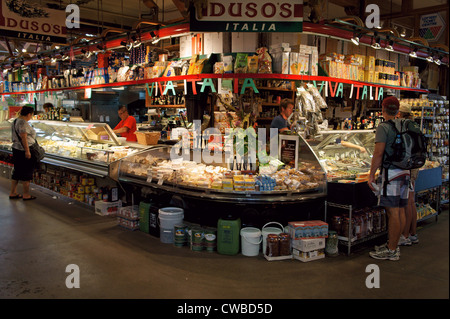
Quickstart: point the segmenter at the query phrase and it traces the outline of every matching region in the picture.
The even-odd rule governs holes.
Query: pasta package
[[[225,72],[224,67],[224,62],[216,62],[214,65],[214,74],[223,74]]]
[[[225,56],[223,57],[224,69],[224,73],[233,73],[233,58],[230,54],[229,56]]]
[[[252,55],[254,56],[248,56],[247,59],[248,62],[247,67],[247,73],[258,73],[258,61],[259,59],[257,55]]]
[[[247,56],[249,56],[245,53],[237,53],[234,68],[234,73],[247,73]]]
[[[272,59],[266,47],[262,47],[255,50],[258,55],[258,73],[264,73],[262,74],[272,73]]]

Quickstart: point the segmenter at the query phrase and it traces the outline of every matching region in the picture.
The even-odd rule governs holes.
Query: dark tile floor
[[[419,226],[420,244],[402,248],[400,261],[378,261],[369,257],[370,246],[364,246],[350,254],[306,263],[295,260],[268,262],[263,257],[227,256],[216,253],[198,252],[161,243],[157,238],[139,231],[131,231],[118,227],[115,219],[96,215],[93,211],[66,200],[60,200],[35,189],[33,193],[38,197],[36,201],[8,200],[9,181],[0,177],[0,298],[14,299],[29,298],[37,299],[52,298],[70,299],[95,298],[227,299],[314,299],[333,298],[382,299],[449,298],[449,233],[448,210],[442,212],[437,221],[432,219]],[[366,278],[371,274],[365,271],[370,264],[379,266],[380,276],[380,288],[366,288]],[[66,280],[71,273],[66,271],[66,267],[71,264],[77,264],[80,276],[80,288],[67,289]]]

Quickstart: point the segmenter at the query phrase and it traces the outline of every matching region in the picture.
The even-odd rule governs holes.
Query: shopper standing
[[[391,96],[384,99],[382,103],[382,113],[385,121],[376,128],[375,145],[369,176],[368,185],[373,191],[378,192],[378,205],[383,206],[386,210],[388,218],[388,242],[384,245],[380,247],[376,247],[375,251],[370,252],[370,256],[375,259],[394,260],[399,260],[400,254],[400,250],[398,244],[400,237],[405,225],[405,215],[404,210],[408,203],[408,195],[410,172],[396,167],[386,162],[386,158],[394,153],[392,145],[396,137],[396,133],[393,127],[387,122],[391,120],[395,122],[400,120],[395,118],[399,110],[399,102],[396,97]],[[374,187],[375,182],[375,173],[379,168],[381,171],[380,175],[381,183],[376,184],[378,188]]]
[[[119,134],[123,137],[126,137],[126,140],[130,142],[137,142],[137,138],[135,134],[135,133],[137,129],[136,124],[136,119],[132,116],[129,115],[127,107],[125,105],[121,105],[118,110],[118,114],[121,120],[115,128],[113,129],[114,133]]]
[[[415,201],[415,181],[417,178],[419,172],[419,168],[410,170],[410,176],[409,193],[408,204],[405,209],[405,226],[402,234],[399,241],[399,246],[408,246],[414,243],[415,244],[419,242],[418,237],[416,233],[417,219],[417,213]],[[411,106],[405,101],[401,101],[400,106],[399,113],[397,117],[402,119],[413,120],[411,112]]]
[[[34,161],[31,157],[30,147],[35,143],[36,132],[27,121],[31,120],[34,113],[34,108],[25,105],[20,111],[18,118],[14,120],[12,127],[12,142],[13,160],[14,168],[12,176],[11,187],[9,198],[14,199],[32,200],[37,198],[30,194],[30,183],[33,178],[33,173],[35,165]],[[23,195],[18,194],[17,189],[19,181],[22,181],[23,189]]]
[[[271,128],[277,128],[280,133],[284,131],[290,130],[287,120],[292,113],[294,108],[294,104],[291,100],[287,99],[283,99],[280,104],[280,114],[275,117],[274,118],[271,123]]]

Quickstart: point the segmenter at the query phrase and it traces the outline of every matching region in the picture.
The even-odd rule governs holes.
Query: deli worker
[[[118,114],[121,120],[118,124],[113,130],[115,134],[120,134],[121,136],[122,137],[126,137],[127,142],[136,142],[137,140],[135,133],[137,129],[136,126],[136,119],[132,116],[129,115],[127,108],[125,105],[121,105],[118,110]]]

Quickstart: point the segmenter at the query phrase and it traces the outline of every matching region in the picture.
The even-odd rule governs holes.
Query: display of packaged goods
[[[140,228],[139,221],[137,220],[130,220],[125,218],[119,217],[117,219],[118,225],[127,229],[132,230],[139,230]]]
[[[120,207],[117,212],[117,216],[125,219],[132,220],[139,220],[139,205],[132,205],[134,206],[130,206]]]
[[[307,262],[325,258],[325,254],[324,249],[317,250],[305,252],[295,249],[293,249],[292,252],[293,258],[299,260],[303,262]]]
[[[113,202],[97,201],[95,203],[95,213],[102,216],[115,216],[122,205],[121,199],[117,201]]]
[[[311,239],[308,239],[292,240],[291,243],[293,249],[296,249],[303,252],[307,252],[317,250],[324,249],[325,247],[325,238],[315,238]]]
[[[294,240],[306,239],[317,238],[324,238],[328,237],[328,223],[318,220],[310,220],[308,221],[292,221],[288,223],[288,231],[293,241]]]

